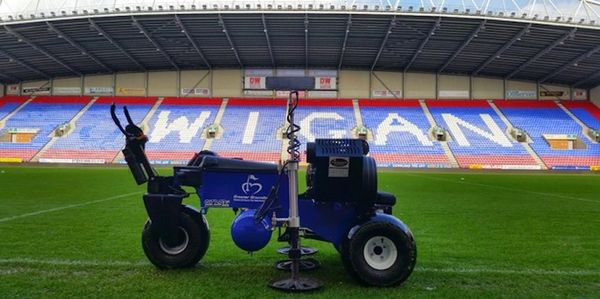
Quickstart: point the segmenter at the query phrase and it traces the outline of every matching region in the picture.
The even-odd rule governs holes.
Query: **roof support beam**
[[[370,71],[372,72],[375,68],[384,49],[388,39],[392,32],[392,31],[396,25],[396,16],[393,16],[388,27],[388,29],[380,45],[378,52],[371,65]]]
[[[305,68],[308,69],[309,63],[309,43],[308,39],[309,29],[309,25],[308,14],[305,14],[304,21],[304,28],[305,48]]]
[[[269,35],[268,34],[268,30],[266,22],[266,19],[264,14],[261,14],[261,17],[263,28],[264,33],[267,46],[271,60],[272,64],[272,67],[276,68],[276,64],[270,41]]]
[[[594,54],[600,51],[600,45],[595,46],[595,47],[580,55],[574,59],[563,65],[562,66],[551,73],[548,74],[539,80],[540,83],[543,83],[566,70],[568,68],[572,66],[577,66],[579,62],[590,57]]]
[[[18,82],[23,80],[12,75],[2,73],[0,73],[0,78],[6,79],[7,81],[14,82]]]
[[[492,55],[474,71],[471,75],[471,76],[475,76],[477,75],[497,58],[498,58],[517,41],[521,40],[522,36],[523,36],[527,33],[528,33],[531,27],[531,23],[529,23],[513,37],[510,41],[506,43],[497,51]]]
[[[0,55],[7,57],[10,61],[14,62],[30,70],[31,71],[36,73],[47,79],[51,79],[51,76],[42,71],[27,63],[21,60],[2,50],[0,50]]]
[[[595,79],[599,79],[597,78],[600,77],[600,70],[598,70],[580,80],[576,82],[571,86],[576,87],[578,87],[582,85],[587,82],[591,81]]]
[[[224,21],[221,14],[219,12],[218,17],[218,22],[219,24],[222,28],[222,30],[226,37],[235,56],[237,61],[241,68],[245,68],[241,60],[237,50],[229,34]]]
[[[184,24],[178,15],[175,15],[175,20],[178,25],[194,49],[200,57],[205,64],[209,70],[213,68],[206,58],[204,54],[200,48],[198,44],[192,37]]]
[[[106,32],[94,21],[91,18],[87,20],[90,24],[90,27],[94,29],[110,43],[137,66],[141,71],[147,71],[147,69],[136,59],[117,42]]]
[[[113,69],[109,67],[92,54],[91,54],[84,48],[62,32],[62,31],[55,27],[52,23],[48,22],[46,22],[47,25],[49,29],[59,35],[58,36],[58,37],[63,39],[79,51],[80,51],[82,55],[86,55],[88,57],[97,64],[103,68],[107,71],[113,73],[114,71]]]
[[[5,25],[4,27],[7,32],[15,37],[21,42],[28,44],[28,45],[49,58],[62,66],[66,69],[75,74],[79,76],[83,75],[81,73],[70,66],[69,65],[39,46],[34,43],[33,42],[22,35],[15,31],[11,28]]]
[[[144,35],[152,44],[167,60],[176,70],[180,69],[178,65],[174,62],[170,55],[165,51],[163,47],[154,40],[143,26],[138,21],[133,15],[132,17],[133,25],[137,27],[140,31],[140,33]]]
[[[344,38],[342,46],[339,60],[338,65],[338,70],[340,70],[342,66],[348,38],[352,22],[352,15],[348,13],[348,17],[346,25],[346,29]]]
[[[482,20],[479,25],[470,35],[454,52],[454,53],[444,64],[437,72],[438,74],[443,72],[460,54],[471,42],[474,38],[476,38],[481,31],[485,29],[485,25],[487,21],[488,20]]]
[[[440,27],[441,19],[442,18],[438,18],[433,26],[432,26],[424,40],[421,43],[415,52],[411,59],[406,65],[404,68],[404,72],[407,72],[410,68],[414,62],[425,47],[428,42],[433,35],[434,35],[436,30]]]
[[[524,63],[520,65],[520,66],[505,77],[506,80],[510,79],[515,76],[515,75],[540,58],[545,55],[558,46],[563,44],[569,38],[573,37],[578,28],[574,28],[566,33],[553,43],[541,51]]]

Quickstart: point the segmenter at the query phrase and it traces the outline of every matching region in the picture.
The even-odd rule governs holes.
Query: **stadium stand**
[[[301,126],[302,130],[298,133],[299,139],[302,144],[301,150],[302,156],[302,161],[306,161],[304,153],[306,149],[306,142],[311,142],[318,138],[352,138],[352,130],[356,125],[352,100],[348,99],[337,99],[333,100],[317,99],[305,100],[300,102],[295,115],[297,124]]]
[[[552,101],[511,101],[501,100],[495,102],[512,124],[526,131],[532,140],[531,146],[548,167],[556,169],[559,168],[587,168],[594,165],[600,165],[600,145],[592,142],[582,134],[582,127]],[[546,134],[571,135],[575,136],[585,144],[585,148],[569,150],[561,149],[553,149],[543,135]]]
[[[28,161],[51,139],[53,132],[57,127],[70,121],[70,119],[90,101],[92,97],[66,96],[37,96],[21,110],[8,119],[6,123],[3,131],[12,130],[31,130],[36,132],[30,142],[0,142],[0,154],[2,157],[19,158],[24,161]]]
[[[17,110],[29,97],[5,96],[0,101],[0,129],[0,158],[11,160],[48,162],[111,163],[119,160],[119,152],[123,144],[121,135],[112,122],[108,113],[110,104],[127,105],[133,119],[142,124],[149,138],[147,153],[154,163],[184,163],[202,149],[208,149],[228,157],[274,162],[278,161],[285,146],[279,131],[285,124],[286,101],[282,99],[229,98],[220,120],[216,118],[223,100],[219,98],[166,98],[159,102],[156,97],[101,97],[93,101],[91,97],[71,96],[38,96]],[[598,129],[600,125],[600,108],[587,101],[563,101],[561,106],[553,101],[499,100],[494,101],[500,112],[484,100],[426,100],[425,104],[437,124],[446,130],[451,138],[447,143],[459,166],[465,168],[535,168],[537,155],[546,166],[553,169],[586,169],[600,165],[600,144],[591,139],[584,128]],[[418,100],[360,99],[356,111],[351,99],[329,100],[302,100],[296,111],[296,120],[303,127],[299,135],[304,153],[306,142],[319,138],[354,138],[353,130],[362,124],[369,132],[370,153],[382,167],[453,167],[440,142],[434,140],[430,134],[431,125]],[[554,136],[568,136],[579,145],[572,149],[560,149],[550,144]],[[508,131],[510,125],[523,130],[531,138],[527,144],[516,142]],[[207,143],[206,130],[212,124],[218,125],[219,131],[216,138]],[[5,137],[15,132],[24,132],[30,135],[29,140],[12,140]],[[64,136],[55,137],[56,128],[71,123]]]
[[[452,138],[448,143],[451,150],[460,166],[465,168],[481,166],[487,168],[501,167],[536,166],[537,164],[522,145],[512,139],[507,133],[507,127],[486,100],[428,100],[426,103],[437,124],[447,130]]]
[[[286,100],[280,99],[254,99],[232,98],[228,100],[228,103],[221,121],[221,125],[223,132],[219,139],[214,139],[210,149],[225,157],[236,157],[253,160],[275,162],[280,160],[282,144],[281,137],[276,136],[278,129],[283,127],[285,123]]]
[[[78,120],[70,133],[60,138],[40,157],[41,161],[49,162],[70,159],[82,162],[111,163],[119,152],[123,145],[122,135],[111,120],[109,112],[110,106],[113,102],[119,106],[127,105],[131,116],[134,121],[141,121],[148,112],[157,99],[156,97],[100,97],[96,101]],[[122,113],[119,108],[118,113]]]
[[[562,104],[566,107],[580,120],[589,127],[595,129],[600,129],[600,108],[587,101],[576,102],[570,101],[563,101]]]
[[[414,100],[376,100],[362,99],[359,103],[363,123],[372,133],[374,138],[370,142],[370,152],[380,166],[395,167],[449,167],[449,161],[440,144],[432,141],[428,134],[430,125],[418,101]]]
[[[194,154],[202,150],[206,140],[205,136],[201,136],[204,129],[213,123],[216,115],[222,102],[221,98],[183,98],[169,97],[164,99],[150,120],[146,133],[149,137],[149,141],[146,145],[146,151],[150,160],[156,163],[179,163],[186,162],[194,156]]]
[[[1,98],[0,99],[0,121],[29,98],[28,96],[12,96],[8,95]]]

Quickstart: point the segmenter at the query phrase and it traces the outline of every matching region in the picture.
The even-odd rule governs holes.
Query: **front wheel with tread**
[[[348,255],[348,261],[354,271],[351,274],[360,281],[368,285],[379,286],[387,286],[398,285],[407,279],[413,271],[416,261],[416,245],[411,232],[407,230],[406,231],[391,223],[385,222],[372,222],[365,224],[358,229],[349,241]]]
[[[186,206],[182,206],[179,216],[179,244],[173,245],[169,245],[162,241],[159,237],[152,233],[152,222],[149,218],[144,227],[142,235],[142,245],[144,252],[151,263],[160,269],[170,269],[187,268],[195,266],[204,255],[208,248],[210,236],[207,224],[203,216],[196,210]]]

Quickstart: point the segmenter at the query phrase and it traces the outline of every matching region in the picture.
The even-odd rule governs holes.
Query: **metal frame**
[[[80,51],[82,55],[84,55],[88,57],[94,62],[103,68],[107,71],[112,73],[114,70],[99,60],[95,55],[91,54],[88,50],[84,48],[64,33],[51,23],[50,22],[46,22],[46,24],[50,30],[54,32],[61,38],[68,42],[68,43],[79,51]]]
[[[516,69],[506,76],[505,75],[505,79],[510,79],[522,70],[526,68],[532,63],[536,61],[540,58],[548,53],[558,46],[563,44],[569,38],[573,37],[577,30],[577,28],[573,28],[568,32],[564,34],[564,35],[549,46],[545,48],[534,56],[521,65]]]
[[[264,14],[261,14],[261,19],[263,27],[264,35],[265,35],[265,39],[268,50],[272,64],[273,67],[275,68],[277,64],[276,63],[275,57],[273,52],[269,36],[265,16]]]
[[[308,14],[306,13],[304,17],[304,31],[305,55],[305,69],[308,69],[309,65],[309,23]]]
[[[350,31],[352,23],[352,14],[348,14],[348,16],[346,24],[346,28],[344,37],[342,45],[337,69],[339,70],[342,68],[343,60],[347,44],[348,38]]]
[[[32,71],[33,72],[38,74],[42,76],[42,78],[46,79],[50,79],[51,77],[50,75],[34,67],[28,63],[19,59],[3,50],[0,50],[0,55],[7,57],[10,61],[15,62]]]
[[[392,31],[396,25],[396,16],[393,16],[388,27],[388,29],[381,43],[377,54],[372,63],[370,68],[370,72],[373,72],[382,53],[390,35],[392,34]]]
[[[429,31],[427,35],[416,50],[413,55],[409,62],[404,66],[403,71],[407,72],[423,50],[430,39],[435,33],[436,30],[440,27],[441,23],[441,18],[437,18],[437,19],[434,24]]]
[[[20,42],[26,43],[31,47],[54,61],[62,66],[69,71],[77,75],[77,76],[81,76],[83,74],[73,68],[60,59],[50,53],[44,49],[34,43],[30,40],[14,30],[10,27],[5,25],[4,28],[6,32],[14,36]]]
[[[132,21],[134,26],[136,26],[140,31],[140,33],[144,35],[152,44],[167,60],[176,70],[180,70],[180,68],[174,61],[170,55],[166,52],[164,48],[153,39],[145,28],[139,22],[134,16],[131,16]]]
[[[138,68],[142,71],[147,71],[146,67],[142,64],[136,59],[116,41],[98,24],[93,20],[90,17],[88,20],[91,28],[95,29],[98,33],[100,35],[105,39],[113,46],[116,48],[131,61],[138,66]]]
[[[226,25],[223,19],[221,14],[218,14],[218,22],[222,29],[222,31],[225,35],[228,41],[240,67],[244,69],[244,65],[242,62],[238,52],[233,41],[230,36],[226,27]]]
[[[206,58],[203,52],[197,42],[193,39],[182,20],[180,19],[179,15],[174,15],[175,20],[178,25],[188,40],[189,41],[196,52],[198,54],[209,70],[212,69],[212,66]]]
[[[530,31],[531,25],[532,24],[527,24],[524,28],[517,33],[510,41],[506,43],[497,51],[493,54],[482,64],[473,72],[472,71],[471,76],[475,76],[477,75],[488,66],[497,58],[498,58],[516,42],[520,40],[524,35]]]
[[[112,17],[87,15],[69,19],[54,18],[6,26],[27,39],[27,44],[21,37],[10,34],[0,35],[0,48],[12,56],[0,56],[19,63],[7,63],[0,58],[1,71],[16,78],[0,77],[0,82],[45,79],[72,74],[88,74],[202,68],[273,68],[278,67],[399,71],[413,71],[443,74],[482,75],[518,80],[542,81],[549,79],[554,83],[568,85],[578,84],[586,89],[600,85],[600,76],[593,76],[595,71],[600,68],[600,50],[589,48],[600,44],[600,28],[592,29],[578,24],[544,25],[515,16],[509,21],[490,18],[485,14],[466,14],[446,15],[438,10],[430,12],[395,13],[381,10],[374,12],[359,9],[346,12],[322,9],[260,11],[216,10],[194,11],[164,10],[159,14],[124,13]],[[578,68],[559,65],[553,69],[557,61],[582,64]],[[72,70],[66,69],[57,64],[55,59],[62,59]],[[546,79],[541,71],[562,75]],[[83,58],[81,52],[94,55]],[[498,63],[497,56],[502,56],[502,63]],[[38,55],[41,49],[46,55]],[[521,38],[527,42],[516,42]],[[159,49],[161,56],[153,50]]]
[[[454,53],[444,64],[437,72],[438,74],[443,72],[462,52],[471,42],[474,38],[476,38],[481,31],[485,29],[485,25],[487,22],[487,20],[483,20],[471,34],[454,52]]]
[[[563,65],[562,66],[551,73],[548,74],[539,80],[540,83],[543,83],[556,76],[564,71],[568,68],[573,66],[577,66],[579,62],[590,57],[594,54],[600,51],[600,45],[597,45],[597,46],[580,55],[574,59]]]

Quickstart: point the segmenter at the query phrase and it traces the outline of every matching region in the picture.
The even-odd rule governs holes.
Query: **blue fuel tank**
[[[267,218],[257,223],[254,218],[255,210],[252,209],[241,212],[234,220],[231,227],[231,235],[234,242],[240,249],[250,252],[257,251],[265,247],[270,241],[272,233],[271,225]]]

